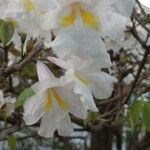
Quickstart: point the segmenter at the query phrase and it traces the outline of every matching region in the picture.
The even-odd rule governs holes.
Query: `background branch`
[[[28,55],[26,58],[25,58],[20,62],[14,64],[9,67],[5,68],[7,69],[0,70],[0,88],[2,83],[8,76],[9,76],[13,73],[18,71],[24,67],[27,63],[31,62],[36,55],[41,51],[42,51],[44,47],[43,42],[44,41],[41,41],[35,45],[33,49]]]

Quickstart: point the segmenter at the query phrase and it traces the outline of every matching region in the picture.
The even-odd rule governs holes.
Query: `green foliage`
[[[142,113],[143,117],[143,121],[145,128],[149,133],[150,131],[150,103],[146,102],[143,104],[143,109]]]
[[[0,40],[2,44],[2,46],[6,46],[7,44],[11,39],[14,33],[14,27],[11,25],[12,24],[1,19],[0,20]]]
[[[9,137],[8,135],[8,140],[7,140],[9,148],[9,150],[16,150],[16,147],[17,141],[14,135],[10,135]]]
[[[18,97],[15,104],[16,108],[22,107],[24,103],[27,99],[33,95],[35,95],[35,93],[31,88],[28,88],[24,89]]]
[[[139,119],[142,109],[142,101],[140,100],[135,100],[131,107],[129,111],[129,116],[131,124],[132,130],[134,130],[135,126],[137,123]]]
[[[85,124],[93,124],[96,120],[96,116],[97,116],[95,112],[93,112],[89,111],[86,119]]]
[[[23,76],[34,77],[37,75],[36,70],[36,65],[34,63],[30,63],[28,64],[23,68],[22,73]]]
[[[146,101],[142,100],[136,100],[132,105],[129,111],[129,116],[130,122],[132,129],[133,132],[137,124],[138,125],[140,122],[141,126],[144,126],[146,131],[150,132],[150,103]]]

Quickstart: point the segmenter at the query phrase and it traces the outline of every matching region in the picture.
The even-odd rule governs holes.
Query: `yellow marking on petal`
[[[54,88],[52,90],[53,94],[57,101],[61,109],[65,111],[68,111],[69,107],[69,103],[64,100],[56,91]]]
[[[67,27],[73,25],[75,22],[77,14],[76,13],[76,4],[72,4],[71,7],[71,13],[68,15],[63,17],[61,21],[61,26],[63,27]]]
[[[53,94],[51,90],[52,89],[48,89],[48,94],[46,102],[44,107],[45,111],[45,112],[49,112],[51,110],[52,106],[52,94]]]
[[[28,12],[32,12],[34,10],[34,6],[32,2],[32,0],[23,0],[23,4],[26,11]]]
[[[84,85],[88,85],[89,83],[90,82],[86,79],[85,79],[78,74],[75,74],[75,77],[81,81]]]
[[[91,12],[85,9],[80,6],[80,14],[82,18],[84,24],[87,25],[96,30],[98,29],[98,26],[99,22],[97,17]]]
[[[15,20],[11,18],[7,18],[7,22],[9,23],[15,28],[19,27],[19,23]]]

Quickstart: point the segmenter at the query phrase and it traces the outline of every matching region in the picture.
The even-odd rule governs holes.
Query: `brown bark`
[[[112,131],[108,128],[104,126],[101,128],[101,129],[96,132],[94,131],[91,132],[92,137],[91,138],[91,146],[90,150],[110,150],[112,149],[112,145],[113,135]]]

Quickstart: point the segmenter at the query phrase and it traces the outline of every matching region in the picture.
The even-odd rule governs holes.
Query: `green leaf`
[[[0,41],[1,41],[3,46],[6,46],[7,44],[11,39],[14,33],[14,27],[11,25],[12,24],[1,19],[0,20]]]
[[[36,65],[34,63],[30,63],[28,64],[24,67],[22,71],[22,75],[31,77],[35,77],[37,74],[36,69]]]
[[[96,112],[90,112],[92,111],[88,112],[87,118],[86,119],[86,123],[92,123],[93,124],[96,120],[96,115],[97,117]]]
[[[35,92],[30,88],[26,88],[28,89],[24,89],[18,97],[15,104],[16,108],[22,107],[25,101],[30,97],[36,94],[35,93]]]
[[[142,101],[140,100],[135,100],[132,105],[129,111],[129,116],[132,129],[133,131],[135,127],[135,126],[137,123],[139,119],[142,109]]]
[[[17,141],[14,135],[10,135],[9,137],[8,135],[8,141],[7,139],[8,142],[9,150],[16,150],[16,147]]]
[[[150,103],[146,102],[144,102],[143,107],[142,116],[143,114],[143,122],[145,127],[148,132],[150,132]]]

